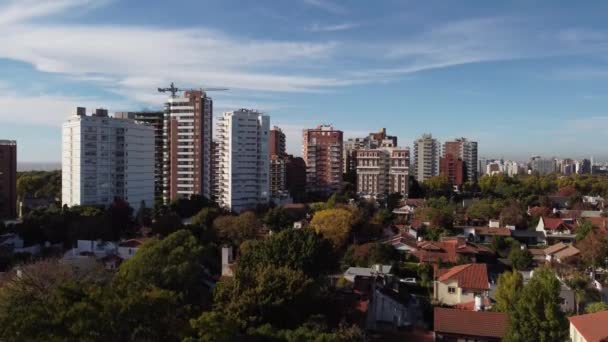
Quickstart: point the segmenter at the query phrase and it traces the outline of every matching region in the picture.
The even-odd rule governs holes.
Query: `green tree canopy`
[[[515,270],[511,272],[508,271],[503,273],[499,276],[495,295],[496,303],[494,307],[497,311],[507,313],[513,311],[519,295],[523,287],[523,276],[517,271]]]
[[[221,216],[215,219],[213,223],[213,226],[222,240],[235,246],[238,246],[245,241],[251,239],[255,239],[262,225],[253,212],[248,211],[236,216]]]
[[[328,209],[316,212],[311,222],[311,227],[316,231],[332,242],[335,248],[339,249],[344,246],[349,236],[352,226],[352,222],[353,216],[351,212],[345,209],[340,208],[336,209]]]
[[[561,300],[560,295],[560,283],[551,270],[547,268],[540,268],[535,271],[533,276],[530,280],[523,288],[520,295],[517,299],[513,308],[509,315],[509,326],[504,341],[526,341],[561,342],[567,340],[567,321],[565,316],[560,307]]]

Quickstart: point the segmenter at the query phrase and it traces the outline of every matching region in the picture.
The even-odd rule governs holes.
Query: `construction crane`
[[[206,92],[211,91],[226,91],[230,89],[226,88],[209,88],[189,89],[182,89],[175,87],[173,82],[172,81],[169,88],[157,88],[159,93],[160,92],[170,92],[174,98],[177,92],[186,91],[202,91]]]

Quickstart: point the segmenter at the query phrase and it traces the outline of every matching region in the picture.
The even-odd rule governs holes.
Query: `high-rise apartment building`
[[[90,116],[86,116],[86,108],[80,107],[62,126],[62,203],[69,206],[84,205],[107,205],[118,199],[126,200],[133,208],[138,208],[142,203],[148,207],[154,206],[154,166],[155,162],[154,147],[154,128],[148,125],[138,123],[132,120],[109,118],[106,109],[98,109]]]
[[[544,175],[556,172],[556,163],[554,159],[544,159],[539,156],[535,156],[530,159],[530,168],[533,172]]]
[[[17,164],[17,145],[16,141],[10,140],[0,140],[0,219],[8,219],[15,218],[17,214],[16,176]]]
[[[443,158],[451,154],[455,160],[461,159],[463,163],[464,175],[463,181],[470,181],[474,182],[477,180],[478,170],[478,144],[474,141],[470,141],[463,137],[464,138],[458,138],[452,141],[448,141],[444,143],[443,152]]]
[[[409,161],[409,149],[393,148],[380,148],[376,149],[362,149],[357,151],[356,159],[357,161],[357,190],[360,194],[380,197],[395,193],[406,195],[408,191]]]
[[[217,135],[219,152],[218,175],[218,187],[217,202],[224,208],[237,212],[254,208],[259,204],[268,203],[270,198],[269,173],[269,116],[253,110],[241,109],[236,111],[227,112],[218,120]]]
[[[129,119],[142,124],[150,125],[154,130],[154,145],[155,157],[154,166],[155,188],[154,192],[155,196],[155,202],[159,202],[162,203],[163,191],[163,146],[164,142],[163,137],[164,128],[163,124],[164,120],[164,113],[161,111],[142,111],[140,112],[117,112],[114,114],[114,118],[121,119]]]
[[[350,138],[343,142],[343,152],[344,172],[348,173],[356,170],[357,166],[356,155],[357,157],[357,150],[362,149],[371,149],[397,147],[397,137],[393,136],[387,135],[386,128],[383,128],[377,132],[369,133],[367,137],[361,138]]]
[[[295,202],[301,201],[305,199],[306,191],[306,164],[303,158],[289,155],[286,160],[286,185],[290,195]]]
[[[307,191],[328,194],[337,190],[342,182],[343,170],[343,132],[335,129],[329,125],[321,125],[312,129],[305,129],[303,133],[303,157],[306,163],[306,171],[307,177],[306,181]]]
[[[414,142],[414,157],[412,163],[415,177],[418,182],[422,182],[434,176],[439,175],[439,162],[441,146],[438,140],[433,138],[431,134],[425,134]]]
[[[270,167],[270,194],[273,199],[280,202],[284,199],[289,199],[289,195],[287,190],[286,173],[287,172],[286,165],[287,158],[286,149],[286,136],[279,127],[275,126],[270,130],[269,139]]]
[[[286,137],[282,130],[278,126],[274,126],[270,131],[269,140],[269,146],[270,146],[269,150],[270,156],[276,155],[282,157],[286,155]]]
[[[176,199],[198,195],[211,198],[212,111],[213,107],[212,99],[203,91],[196,90],[184,91],[183,98],[176,95],[171,96],[165,104],[163,128],[163,201],[167,203]]]
[[[440,175],[445,175],[451,185],[460,186],[464,183],[465,176],[464,171],[464,163],[461,158],[457,157],[452,154],[448,154],[440,158]]]
[[[270,170],[270,194],[273,199],[278,199],[284,197],[288,197],[287,193],[286,178],[286,158],[278,155],[270,155],[270,162],[269,166]]]

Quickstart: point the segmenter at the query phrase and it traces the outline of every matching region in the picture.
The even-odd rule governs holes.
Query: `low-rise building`
[[[578,249],[570,244],[566,244],[562,242],[558,243],[550,246],[544,249],[545,258],[547,262],[556,261],[560,263],[570,258],[577,257],[580,253],[579,249]]]
[[[438,270],[438,279],[434,283],[434,299],[439,302],[448,305],[454,305],[476,301],[476,296],[487,297],[490,286],[487,267],[487,264],[466,264],[456,266],[449,269]]]
[[[575,238],[574,232],[576,225],[575,219],[569,218],[552,218],[544,216],[540,218],[536,228],[536,231],[542,234],[540,243],[549,243],[549,240],[556,241],[573,241]]]
[[[491,243],[495,236],[506,238],[511,236],[511,231],[509,228],[501,227],[463,227],[464,236],[471,241],[482,243]]]
[[[508,319],[506,314],[497,312],[471,311],[462,310],[447,308],[435,307],[434,312],[434,321],[435,341],[479,341],[484,342],[501,341],[506,334],[508,323]]]
[[[608,340],[608,310],[600,312],[582,315],[574,316],[568,318],[570,323],[569,331],[570,335],[570,341],[575,342],[599,342]]]

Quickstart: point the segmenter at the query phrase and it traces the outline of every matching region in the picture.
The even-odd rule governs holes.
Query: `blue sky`
[[[464,136],[479,141],[480,156],[525,159],[532,155],[608,158],[603,142],[608,136],[608,23],[605,19],[608,2],[507,1],[305,0],[168,0],[0,0],[0,139],[18,139],[20,161],[60,161],[60,125],[76,106],[104,107],[114,111],[161,108],[164,97],[154,90],[173,81],[180,87],[223,86],[232,90],[213,94],[216,116],[226,110],[244,107],[265,111],[287,134],[289,152],[300,154],[301,129],[329,122],[352,138],[383,127],[399,137],[401,146],[411,146],[413,139],[428,131],[442,140]]]

